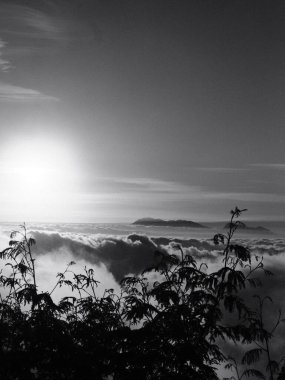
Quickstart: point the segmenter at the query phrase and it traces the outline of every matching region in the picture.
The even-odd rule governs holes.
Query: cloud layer
[[[84,260],[92,264],[98,265],[102,262],[108,269],[118,282],[126,275],[130,273],[137,274],[141,272],[147,267],[154,264],[154,253],[158,247],[149,237],[133,234],[123,238],[111,237],[105,237],[94,240],[92,238],[82,235],[73,235],[54,233],[32,232],[37,242],[36,253],[40,255],[49,254],[59,255],[66,253],[70,253],[74,259]]]
[[[41,230],[32,232],[37,242],[36,249],[36,253],[39,255],[51,254],[57,256],[64,252],[70,253],[74,259],[82,259],[92,264],[98,264],[103,263],[119,282],[128,273],[139,274],[147,267],[154,264],[154,253],[158,250],[168,253],[172,253],[176,252],[175,245],[180,244],[183,248],[185,252],[190,254],[198,261],[204,261],[210,263],[215,263],[222,259],[221,252],[210,240],[200,239],[172,239],[165,237],[155,237],[151,238],[147,236],[134,233],[127,236],[101,235],[95,235],[87,234],[50,232]],[[285,252],[285,239],[255,239],[251,240],[239,239],[238,242],[247,246],[251,249],[253,255],[264,256],[271,266],[276,258],[282,259]]]

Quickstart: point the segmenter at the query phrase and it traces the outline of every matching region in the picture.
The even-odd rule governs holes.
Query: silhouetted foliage
[[[97,284],[93,269],[84,268],[83,273],[77,274],[72,269],[74,262],[70,262],[63,273],[58,273],[53,290],[43,292],[38,290],[35,262],[31,249],[35,242],[23,225],[20,232],[12,232],[8,248],[1,252],[0,257],[5,264],[0,273],[1,296],[0,303],[0,378],[11,379],[77,379],[104,379],[111,378],[115,380],[176,379],[217,379],[217,368],[225,361],[227,370],[234,370],[236,379],[251,377],[265,379],[265,375],[252,366],[266,353],[269,378],[279,373],[279,379],[284,378],[284,368],[270,357],[270,339],[281,321],[281,311],[275,326],[270,331],[266,331],[262,317],[263,300],[259,299],[259,309],[253,311],[242,298],[241,291],[248,286],[255,287],[260,285],[259,279],[253,276],[258,269],[270,275],[264,268],[262,258],[256,257],[253,266],[250,250],[244,246],[232,242],[233,236],[240,223],[237,219],[244,210],[232,210],[228,233],[214,235],[213,243],[220,247],[221,264],[217,271],[209,272],[205,263],[199,265],[189,254],[185,254],[180,244],[175,246],[175,254],[170,255],[157,251],[157,265],[144,271],[141,275],[125,277],[122,281],[120,294],[115,294],[113,289],[105,290],[103,296],[97,296]],[[245,366],[240,374],[239,365],[234,358],[227,358],[221,347],[221,340],[257,346],[244,354],[241,365]],[[57,287],[67,287],[73,292],[56,303],[52,296]]]

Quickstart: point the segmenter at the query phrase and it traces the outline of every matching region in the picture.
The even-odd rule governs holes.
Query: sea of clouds
[[[42,225],[38,228],[34,224],[29,230],[36,241],[34,252],[36,260],[36,268],[39,286],[43,290],[51,290],[56,282],[56,276],[59,272],[63,272],[70,261],[77,262],[71,269],[78,273],[85,267],[94,269],[95,277],[100,283],[97,293],[102,294],[105,289],[112,288],[118,291],[120,281],[129,274],[140,274],[145,269],[155,264],[155,253],[158,249],[160,252],[177,254],[177,243],[183,248],[184,253],[190,254],[199,263],[206,263],[210,272],[219,268],[223,258],[221,250],[215,246],[209,236],[196,238],[167,237],[165,233],[160,236],[152,236],[152,231],[144,232],[128,231],[117,233],[116,228],[101,228],[99,233],[92,233],[92,226],[84,226],[68,228],[60,226]],[[263,237],[251,235],[251,236],[238,237],[235,241],[248,247],[252,253],[253,263],[256,256],[262,257],[266,269],[272,272],[273,276],[265,276],[261,270],[255,274],[261,279],[262,287],[245,291],[243,295],[254,308],[257,304],[257,300],[252,295],[257,294],[263,297],[270,296],[274,302],[267,301],[265,313],[265,320],[268,326],[274,326],[279,309],[283,310],[285,319],[285,238],[272,236]],[[285,340],[281,337],[285,335],[285,329],[282,322],[272,341],[273,356],[280,357],[285,354]],[[9,235],[14,226],[1,225],[0,234],[0,249],[8,247]],[[231,345],[227,350],[235,357],[241,353],[237,345]],[[66,289],[58,288],[53,296],[58,299],[66,295]]]
[[[174,237],[160,236],[152,236],[152,230],[142,232],[132,231],[119,231],[112,227],[101,228],[99,233],[97,228],[96,233],[92,233],[92,225],[82,225],[68,228],[58,225],[42,225],[38,228],[34,225],[28,228],[29,232],[35,239],[34,253],[36,257],[37,269],[41,272],[41,276],[47,279],[55,272],[63,271],[69,261],[75,261],[79,267],[86,266],[95,268],[96,276],[103,280],[102,285],[106,287],[110,285],[119,284],[123,277],[130,274],[138,274],[155,263],[155,252],[159,250],[165,253],[177,253],[177,243],[183,248],[184,252],[190,254],[196,261],[207,263],[210,271],[216,269],[222,261],[221,249],[215,245],[209,236],[196,238]],[[274,273],[269,283],[264,279],[268,292],[274,291],[271,286],[277,281],[280,285],[285,271],[285,238],[272,236],[263,237],[251,235],[236,238],[235,242],[246,246],[252,251],[252,257],[258,256],[263,258],[266,268]],[[19,226],[3,225],[0,228],[0,250],[8,246],[10,232]],[[171,233],[168,229],[166,232]]]

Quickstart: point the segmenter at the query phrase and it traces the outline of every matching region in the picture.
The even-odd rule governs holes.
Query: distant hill
[[[182,220],[166,220],[151,218],[144,218],[136,220],[133,224],[135,225],[154,226],[161,226],[180,227],[201,228],[208,228],[208,227],[198,223],[192,221]]]
[[[248,226],[244,223],[238,226],[239,231],[240,230],[245,231],[251,231],[267,233],[273,233],[270,230],[262,226],[256,226],[258,227],[252,226]],[[224,229],[229,229],[230,225],[230,223],[227,223],[224,227]]]

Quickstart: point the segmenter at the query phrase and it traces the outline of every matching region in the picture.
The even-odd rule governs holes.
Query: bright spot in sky
[[[46,214],[48,209],[61,206],[64,207],[67,195],[77,191],[77,186],[79,170],[71,148],[63,141],[43,137],[23,140],[24,139],[15,140],[5,145],[0,153],[1,193],[1,198],[10,204],[14,204],[13,208],[18,208],[19,214],[25,216],[28,209],[31,217],[33,215],[40,218],[40,214]]]

